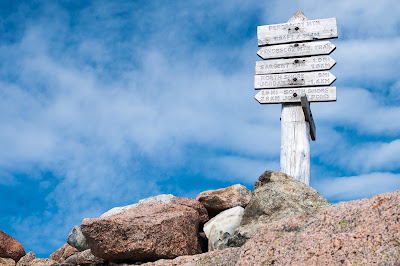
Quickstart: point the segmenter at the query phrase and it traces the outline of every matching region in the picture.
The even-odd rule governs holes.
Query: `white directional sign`
[[[306,94],[308,102],[323,102],[336,101],[336,87],[306,87],[304,88],[299,88],[269,89],[265,89],[261,90],[255,95],[255,99],[261,104],[269,104],[290,103],[301,102],[301,96]]]
[[[257,28],[258,46],[261,46],[273,44],[287,43],[318,40],[324,39],[337,38],[338,36],[336,18],[330,18],[326,19],[312,20],[307,20],[290,22],[279,24],[275,24],[262,26],[258,26]]]
[[[287,59],[278,59],[274,60],[260,61],[256,62],[255,71],[255,75],[262,74],[282,73],[297,72],[311,71],[324,70],[328,70],[332,68],[337,62],[329,56],[316,56],[312,57],[295,58]]]
[[[318,42],[308,42],[302,43],[286,44],[266,46],[262,47],[257,53],[262,59],[285,58],[305,56],[320,55],[327,55],[331,53],[337,47],[329,41],[320,41]]]
[[[255,89],[273,88],[294,87],[317,86],[328,86],[332,84],[336,79],[336,77],[328,71],[318,71],[316,72],[293,73],[279,74],[255,75]]]

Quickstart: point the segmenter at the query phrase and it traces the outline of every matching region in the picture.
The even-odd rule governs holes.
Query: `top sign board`
[[[286,43],[319,40],[324,39],[337,38],[338,36],[336,18],[330,18],[326,19],[312,20],[294,21],[290,21],[286,23],[261,26],[257,27],[258,46],[262,46],[266,45]]]

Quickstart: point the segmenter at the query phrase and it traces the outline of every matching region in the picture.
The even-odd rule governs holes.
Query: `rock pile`
[[[132,265],[140,263],[144,265],[281,265],[331,265],[344,264],[348,265],[367,264],[400,265],[400,191],[378,195],[372,198],[336,204],[332,205],[312,188],[282,173],[267,171],[256,182],[252,193],[246,188],[240,185],[199,193],[197,200],[166,195],[161,195],[142,200],[136,204],[114,208],[97,218],[83,220],[82,224],[73,228],[68,236],[67,242],[47,259],[39,259],[31,252],[26,254],[21,244],[0,230],[0,265],[45,265]]]

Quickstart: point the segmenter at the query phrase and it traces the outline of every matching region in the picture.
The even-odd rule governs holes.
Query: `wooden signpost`
[[[297,11],[286,23],[261,26],[257,27],[258,45],[263,47],[256,53],[263,59],[271,59],[264,61],[256,62],[254,88],[259,91],[254,98],[261,104],[273,104],[282,103],[281,124],[281,154],[280,163],[281,171],[308,185],[310,181],[310,137],[314,142],[316,138],[316,129],[309,102],[323,102],[336,101],[336,87],[327,87],[335,81],[336,77],[328,71],[322,71],[331,69],[337,62],[328,55],[337,47],[329,41],[309,42],[317,40],[334,38],[338,38],[336,18],[313,20],[308,20],[301,11]]]

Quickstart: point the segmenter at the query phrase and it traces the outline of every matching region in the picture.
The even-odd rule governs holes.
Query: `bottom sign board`
[[[336,101],[336,87],[303,87],[301,88],[295,88],[273,89],[265,89],[261,90],[255,95],[255,99],[261,104],[273,104],[286,103],[301,102],[301,96],[306,94],[308,102],[323,102]]]

